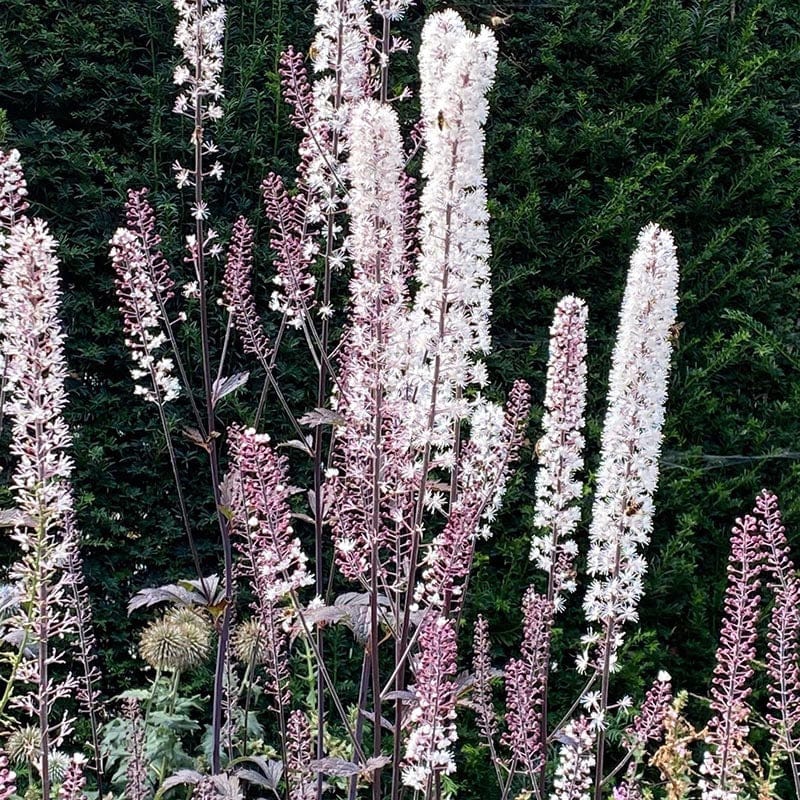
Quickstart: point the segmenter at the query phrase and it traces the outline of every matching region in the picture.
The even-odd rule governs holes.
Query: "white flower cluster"
[[[590,800],[595,760],[594,750],[595,736],[587,720],[583,716],[570,721],[557,738],[561,743],[559,758],[553,782],[553,791],[550,796],[550,800]]]
[[[408,323],[407,334],[412,357],[408,375],[408,396],[416,396],[419,415],[415,428],[437,448],[449,446],[453,422],[469,415],[469,404],[462,398],[463,388],[482,379],[483,370],[472,362],[475,354],[490,351],[490,287],[488,219],[486,181],[483,169],[484,126],[488,113],[486,94],[493,81],[498,48],[494,37],[485,27],[477,35],[470,32],[456,12],[446,11],[430,16],[424,28],[419,57],[421,81],[420,95],[425,149],[422,171],[426,183],[421,196],[419,233],[420,251],[415,277],[418,289]],[[437,411],[432,431],[425,414],[433,402]]]
[[[585,303],[576,297],[567,296],[559,302],[550,332],[550,350],[544,403],[545,411],[542,423],[544,432],[536,447],[539,465],[536,481],[536,507],[535,526],[543,532],[533,537],[530,556],[539,568],[550,574],[549,592],[557,612],[563,609],[565,596],[576,590],[574,561],[578,548],[572,537],[580,519],[580,508],[577,502],[582,494],[582,482],[574,477],[583,467],[583,450],[585,442],[583,432],[587,385],[586,376],[586,331],[587,311]]]
[[[396,21],[401,20],[409,6],[413,3],[413,0],[371,0],[376,14],[380,16],[385,17],[391,21]]]
[[[740,781],[731,781],[726,789],[717,785],[719,767],[710,751],[705,751],[702,762],[699,767],[700,777],[697,784],[701,792],[701,800],[738,800],[742,797]]]
[[[136,366],[130,370],[135,383],[134,394],[139,395],[151,402],[162,405],[178,397],[180,393],[180,384],[174,373],[174,363],[171,358],[157,355],[157,351],[166,343],[167,338],[162,329],[160,310],[156,294],[157,290],[152,281],[145,251],[141,239],[128,229],[119,228],[112,237],[110,255],[118,276],[117,290],[125,321],[126,336],[125,343]],[[142,384],[144,378],[150,379]]]
[[[0,249],[4,246],[5,234],[13,225],[17,219],[29,206],[26,198],[28,193],[26,181],[22,170],[19,150],[13,149],[5,153],[0,153]]]
[[[364,0],[319,0],[314,21],[317,32],[310,50],[315,73],[332,71],[338,78],[331,77],[329,81],[317,81],[315,85],[315,107],[319,111],[328,106],[331,113],[330,122],[334,123],[334,130],[344,131],[346,119],[333,116],[335,109],[333,102],[335,97],[346,103],[365,98],[369,80],[369,53],[368,44],[370,40],[369,12]]]
[[[175,100],[174,112],[188,117],[196,124],[192,136],[192,146],[199,144],[194,137],[203,136],[203,124],[220,120],[224,113],[220,102],[225,93],[220,80],[223,63],[223,46],[226,13],[224,5],[218,0],[202,0],[199,10],[196,0],[174,0],[173,4],[179,16],[174,41],[183,53],[183,62],[176,67],[174,73],[174,83],[183,89]],[[177,160],[173,165],[178,188],[194,185],[196,177],[193,170],[182,166]],[[221,179],[223,172],[222,163],[217,160],[203,176]],[[217,153],[217,147],[210,139],[204,139],[200,142],[204,156]]]
[[[2,263],[3,313],[3,354],[6,360],[6,382],[10,395],[6,410],[15,425],[10,449],[18,458],[13,480],[20,509],[29,516],[52,525],[72,509],[72,497],[68,486],[73,463],[67,454],[72,439],[62,414],[67,402],[64,386],[66,371],[63,343],[64,335],[57,315],[61,296],[55,242],[42,219],[22,217],[13,225],[0,257]]]
[[[355,106],[350,130],[352,145],[350,156],[351,187],[348,197],[348,208],[351,221],[348,248],[353,258],[353,276],[350,282],[351,309],[348,348],[363,355],[370,362],[361,366],[379,370],[386,396],[396,400],[400,392],[400,378],[405,368],[404,341],[396,335],[403,330],[407,298],[403,217],[404,207],[401,178],[405,162],[398,118],[392,107],[366,99]],[[345,389],[348,409],[354,413],[361,409],[369,417],[371,409],[370,393],[375,391],[368,375],[352,374]]]
[[[603,433],[587,568],[593,579],[584,601],[584,612],[591,629],[583,641],[587,648],[578,663],[585,668],[590,662],[588,650],[607,636],[610,640],[610,653],[601,652],[614,670],[617,650],[622,639],[622,625],[637,618],[637,606],[643,592],[642,581],[647,565],[641,550],[648,544],[652,528],[653,496],[657,487],[659,458],[672,344],[670,332],[676,320],[678,264],[671,234],[651,223],[639,233],[638,245],[632,257],[620,317],[609,382],[608,406]]]

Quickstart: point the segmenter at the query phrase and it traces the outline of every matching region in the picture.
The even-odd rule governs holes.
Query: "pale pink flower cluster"
[[[162,326],[165,313],[165,303],[172,297],[174,285],[168,273],[168,266],[159,249],[160,238],[156,232],[154,214],[146,198],[147,190],[129,191],[126,207],[128,227],[117,229],[110,242],[110,255],[117,277],[115,283],[126,335],[125,341],[135,365],[130,371],[135,383],[134,393],[162,406],[180,395],[180,382],[174,374],[175,365],[172,357],[158,353],[168,340]]]
[[[409,718],[412,727],[406,743],[402,777],[404,785],[424,792],[436,772],[447,775],[454,772],[456,767],[452,748],[457,738],[455,709],[457,688],[454,680],[457,669],[456,636],[454,622],[430,613],[422,623],[419,636],[420,651],[415,671],[415,683],[411,688],[415,696]]]
[[[261,185],[266,214],[272,225],[270,246],[274,253],[273,264],[277,272],[272,281],[277,287],[271,295],[270,309],[286,315],[290,326],[301,328],[303,319],[313,305],[316,280],[310,269],[312,261],[318,253],[318,246],[311,236],[308,213],[308,195],[302,191],[293,197],[288,196],[282,178],[271,172]]]
[[[310,767],[313,756],[313,738],[311,728],[305,713],[299,710],[293,710],[290,715],[287,723],[286,742],[286,766],[289,800],[313,800],[316,796],[316,776]]]
[[[68,399],[63,385],[66,378],[66,363],[64,353],[64,336],[58,316],[61,294],[55,241],[42,220],[23,217],[16,221],[1,252],[4,318],[2,346],[6,360],[6,378],[12,393],[6,409],[15,422],[10,451],[19,458],[12,478],[20,510],[47,527],[58,526],[64,514],[73,508],[69,485],[72,463],[67,451],[71,444],[71,436],[62,415]]]
[[[640,232],[636,249],[632,257],[622,305],[609,382],[608,405],[602,437],[601,456],[591,525],[587,572],[593,578],[584,601],[585,616],[590,625],[579,667],[586,670],[591,660],[590,650],[599,644],[598,662],[606,659],[612,672],[616,666],[616,652],[622,641],[624,624],[637,619],[637,606],[642,594],[646,562],[642,551],[649,541],[653,523],[653,497],[658,483],[658,467],[672,342],[670,332],[676,318],[678,266],[671,234],[651,223]]]
[[[473,665],[474,683],[472,695],[472,704],[477,714],[478,726],[480,732],[486,741],[492,742],[497,730],[497,719],[492,699],[492,691],[490,681],[492,673],[490,649],[491,645],[488,630],[488,623],[484,617],[479,614],[475,624],[473,640]]]
[[[348,202],[351,219],[350,248],[353,254],[353,271],[350,283],[350,323],[342,339],[338,382],[333,404],[343,421],[335,446],[334,461],[340,472],[326,486],[332,500],[334,541],[341,570],[352,579],[363,573],[372,544],[383,545],[408,532],[409,499],[420,482],[413,463],[406,405],[398,387],[405,365],[398,339],[407,311],[402,179],[404,160],[399,126],[394,110],[368,99],[356,105],[353,117],[353,146],[350,156],[352,182]],[[378,497],[375,492],[378,469],[381,473]],[[377,520],[374,515],[376,501],[381,508]]]
[[[16,773],[9,769],[9,763],[7,755],[2,751],[0,751],[0,800],[6,800],[17,793],[16,778]]]
[[[67,400],[64,384],[67,374],[63,331],[58,316],[61,294],[55,241],[43,220],[26,216],[22,177],[18,153],[10,156],[0,152],[0,164],[5,165],[5,188],[0,197],[0,221],[6,232],[0,250],[2,301],[2,344],[9,397],[5,409],[12,421],[11,451],[18,459],[10,482],[21,521],[12,533],[21,550],[20,560],[8,571],[19,601],[5,625],[21,638],[23,659],[13,665],[8,681],[31,686],[28,691],[11,697],[10,706],[46,723],[40,725],[43,751],[39,765],[45,787],[49,786],[48,769],[49,749],[58,747],[71,730],[74,719],[65,713],[58,723],[51,719],[57,701],[74,696],[80,685],[71,673],[61,668],[67,659],[58,643],[73,636],[76,626],[68,562],[75,540],[71,524],[73,505],[71,486],[72,461],[68,454],[72,439],[63,415]],[[59,664],[58,679],[50,670]]]
[[[292,601],[295,591],[314,582],[307,569],[307,559],[292,528],[288,500],[290,493],[286,472],[286,459],[277,455],[269,445],[269,436],[233,425],[229,430],[229,443],[231,463],[226,483],[231,513],[231,525],[235,546],[243,557],[239,563],[239,573],[250,580],[255,596],[253,606],[258,622],[266,667],[266,688],[281,710],[290,700],[287,626],[290,621],[286,614],[286,600]]]
[[[563,609],[565,596],[576,590],[574,561],[578,550],[573,534],[580,519],[579,502],[583,483],[575,477],[583,467],[583,450],[585,442],[583,433],[587,386],[586,347],[587,308],[583,300],[569,295],[559,302],[550,331],[550,348],[544,404],[543,433],[536,446],[539,468],[536,480],[536,513],[534,524],[543,532],[533,537],[530,556],[537,566],[550,575],[548,591],[557,612]]]
[[[225,28],[225,6],[218,0],[202,0],[199,4],[194,0],[174,0],[173,4],[179,16],[175,34],[175,45],[181,49],[184,61],[174,69],[174,83],[183,89],[175,101],[174,112],[190,118],[195,125],[200,127],[199,135],[203,137],[203,127],[206,122],[218,120],[224,115],[220,102],[225,92],[220,81],[223,63],[223,44]],[[179,188],[194,185],[197,177],[194,169],[184,168],[177,160],[173,166]],[[223,173],[222,164],[218,160],[202,175],[220,179]],[[210,139],[205,139],[201,142],[205,156],[217,153],[217,147]],[[198,144],[193,139],[199,134],[196,129],[192,136],[192,145]],[[202,208],[196,208],[195,213],[202,213]]]
[[[673,700],[671,680],[671,676],[667,672],[662,670],[658,674],[656,679],[646,695],[640,711],[626,730],[623,736],[623,742],[629,750],[642,750],[649,742],[659,740],[663,734],[664,723],[666,719]]]
[[[421,581],[415,589],[415,600],[421,606],[438,609],[446,613],[456,612],[462,607],[464,582],[471,568],[475,541],[481,533],[488,534],[488,526],[481,526],[482,521],[490,522],[499,506],[511,466],[516,458],[523,439],[530,403],[528,385],[517,380],[510,394],[506,412],[491,404],[475,409],[482,415],[488,411],[491,419],[477,422],[474,416],[472,435],[464,447],[458,470],[458,496],[450,508],[444,530],[436,536],[426,557]]]
[[[546,758],[546,745],[542,737],[543,727],[542,720],[549,663],[550,641],[554,613],[553,604],[531,587],[526,592],[523,599],[523,636],[519,657],[510,659],[505,668],[505,682],[507,701],[506,725],[507,729],[501,740],[509,749],[521,767],[534,779]]]
[[[306,557],[292,527],[288,502],[290,491],[286,478],[287,464],[285,458],[277,456],[269,444],[269,435],[256,433],[254,429],[232,426],[229,432],[229,446],[232,459],[231,470],[236,488],[233,511],[238,532],[253,543],[255,556],[255,588],[261,602],[272,605],[284,599],[302,587],[313,583],[313,576],[308,573]]]
[[[590,800],[593,780],[593,770],[595,763],[595,729],[583,715],[574,720],[571,720],[557,737],[561,744],[550,800]]]
[[[749,684],[753,674],[753,663],[756,653],[757,623],[760,602],[761,540],[756,519],[749,515],[737,521],[733,531],[728,569],[728,582],[724,602],[724,614],[711,689],[711,707],[713,715],[708,724],[707,740],[713,748],[705,753],[700,769],[701,778],[698,782],[702,800],[735,800],[740,797],[745,784],[745,772],[749,746],[747,742],[751,710],[748,701],[752,688]]]
[[[769,679],[768,709],[767,718],[780,749],[795,760],[797,747],[800,742],[800,579],[790,556],[789,546],[775,495],[765,490],[756,499],[754,513],[758,521],[765,557],[764,571],[768,587],[774,595],[774,603],[771,609],[767,632],[766,670]]]
[[[84,768],[86,763],[86,759],[81,753],[75,753],[68,764],[65,775],[58,792],[58,800],[87,800],[87,796],[84,790],[87,782],[84,773]]]

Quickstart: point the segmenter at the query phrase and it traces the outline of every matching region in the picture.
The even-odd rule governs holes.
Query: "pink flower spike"
[[[733,529],[728,567],[728,582],[724,602],[724,614],[711,689],[711,707],[714,715],[708,724],[708,740],[712,745],[711,751],[706,751],[700,770],[702,777],[698,783],[703,800],[737,800],[745,784],[745,762],[748,750],[747,740],[751,710],[747,701],[752,690],[749,682],[753,675],[752,662],[756,655],[757,621],[760,601],[759,582],[763,546],[756,519],[746,515]]]
[[[10,231],[13,226],[22,216],[28,210],[29,204],[26,199],[28,194],[27,185],[21,166],[20,154],[18,150],[14,149],[8,152],[0,151],[0,230]]]
[[[546,597],[539,595],[532,587],[527,590],[523,599],[523,639],[520,650],[520,657],[511,659],[505,668],[505,680],[507,700],[506,732],[501,739],[534,783],[538,778],[538,772],[546,755],[546,750],[542,735],[543,728],[542,719],[546,681],[549,665],[550,640],[553,618],[553,607]]]
[[[402,776],[403,784],[417,790],[425,790],[436,773],[451,774],[456,768],[452,747],[457,739],[456,725],[456,685],[453,680],[457,670],[457,648],[454,622],[430,613],[422,622],[419,637],[420,651],[415,671],[415,683],[411,688],[416,696],[410,715],[410,732],[406,745]]]
[[[223,279],[223,299],[233,317],[233,322],[240,336],[245,351],[256,356],[264,368],[268,368],[268,360],[270,353],[269,343],[259,319],[252,293],[253,241],[253,229],[244,217],[239,217],[234,226]]]
[[[754,511],[761,536],[764,555],[764,568],[768,587],[775,598],[768,623],[766,664],[769,690],[767,719],[780,750],[790,756],[794,776],[797,781],[796,751],[800,740],[800,646],[800,580],[789,554],[789,547],[776,496],[764,489],[757,497]]]

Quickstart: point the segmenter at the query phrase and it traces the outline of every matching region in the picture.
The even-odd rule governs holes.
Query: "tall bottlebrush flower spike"
[[[663,734],[664,724],[673,701],[671,678],[668,672],[661,670],[647,694],[639,712],[623,734],[623,743],[628,750],[632,751],[644,749],[648,742],[661,740]]]
[[[586,333],[587,311],[585,303],[576,297],[566,296],[559,302],[550,331],[550,349],[544,405],[543,435],[535,447],[540,465],[536,480],[536,509],[535,526],[543,532],[533,537],[530,557],[549,577],[548,595],[558,611],[563,609],[565,595],[574,592],[576,587],[574,561],[577,554],[577,544],[572,537],[580,519],[579,501],[583,485],[575,476],[583,467],[583,450],[585,442],[583,433],[587,386],[586,375]]]
[[[287,316],[290,325],[300,328],[303,318],[313,305],[316,280],[310,270],[311,264],[318,251],[318,245],[310,235],[315,229],[309,225],[308,195],[301,190],[295,197],[289,197],[281,178],[271,172],[263,182],[261,187],[266,214],[271,223],[270,246],[274,253],[273,263],[276,269],[276,274],[273,280],[277,287],[271,296],[270,308]]]
[[[224,113],[220,102],[225,93],[220,80],[223,63],[223,46],[226,13],[224,5],[218,0],[202,0],[199,10],[196,0],[174,0],[173,5],[179,16],[174,43],[182,51],[183,62],[174,69],[174,83],[182,89],[175,102],[174,112],[187,117],[203,132],[207,122],[220,120]],[[196,170],[187,168],[176,161],[173,166],[178,187],[193,186],[197,179]],[[201,177],[221,178],[223,171],[221,163],[217,161]],[[209,138],[202,141],[204,154],[209,155],[217,152],[217,147]],[[200,213],[201,209],[196,207],[195,212]]]
[[[507,729],[501,740],[533,781],[546,756],[546,744],[542,739],[542,717],[547,674],[549,666],[550,639],[554,612],[552,603],[530,587],[523,598],[523,637],[519,658],[510,659],[505,670],[505,681],[507,701],[506,725]]]
[[[0,151],[0,236],[4,236],[29,207],[27,200],[28,191],[21,165],[21,158],[18,150],[13,149],[8,152]],[[0,247],[3,243],[3,239],[0,239]]]
[[[223,299],[233,318],[233,322],[241,338],[244,350],[256,356],[266,369],[271,348],[259,318],[252,292],[253,244],[253,229],[244,217],[239,217],[234,225],[223,278]]]
[[[585,639],[587,649],[578,661],[581,668],[589,666],[591,648],[599,644],[596,664],[606,660],[612,672],[616,667],[616,652],[623,639],[623,625],[637,619],[637,606],[643,592],[643,576],[647,568],[642,549],[648,544],[653,526],[653,498],[658,482],[658,468],[672,345],[670,331],[676,320],[678,265],[671,233],[651,223],[640,232],[636,249],[632,257],[622,305],[609,382],[608,405],[602,437],[601,455],[591,527],[587,570],[592,579],[584,601],[584,611],[591,630]]]
[[[401,340],[408,299],[405,264],[403,168],[404,158],[399,123],[393,110],[372,100],[358,103],[352,117],[352,147],[349,159],[352,182],[348,202],[351,219],[350,248],[353,254],[353,271],[350,283],[351,304],[348,327],[342,338],[335,406],[343,421],[335,440],[333,461],[339,473],[327,483],[333,511],[333,532],[337,561],[344,575],[354,579],[363,573],[371,546],[383,547],[395,541],[409,512],[409,500],[419,479],[411,465],[411,431],[401,381],[405,363]],[[378,472],[380,492],[375,491]]]
[[[421,85],[420,96],[424,146],[422,170],[424,186],[420,200],[419,235],[420,251],[414,277],[418,287],[407,328],[410,357],[408,376],[410,395],[418,397],[415,425],[420,443],[446,450],[450,447],[454,422],[469,416],[469,405],[462,395],[465,386],[485,383],[485,366],[474,359],[490,350],[490,325],[491,304],[486,180],[483,168],[484,127],[488,114],[487,93],[493,82],[497,56],[497,42],[485,27],[477,34],[470,33],[455,11],[433,13],[424,26],[419,56]],[[432,405],[436,411],[432,422],[427,413]]]
[[[778,748],[790,757],[793,775],[797,781],[797,748],[800,741],[800,580],[792,560],[776,496],[765,490],[757,497],[754,512],[761,536],[764,553],[764,569],[767,585],[774,597],[768,625],[766,664],[768,679],[767,719]]]
[[[457,669],[457,648],[454,622],[430,613],[421,624],[419,639],[420,652],[415,672],[415,682],[412,688],[415,698],[409,717],[410,731],[406,745],[402,776],[403,784],[417,790],[424,790],[436,773],[451,774],[456,768],[452,747],[457,739],[455,720],[457,687],[454,681]]]
[[[287,463],[285,458],[277,456],[269,444],[269,436],[233,425],[229,432],[229,446],[232,458],[231,472],[237,484],[233,511],[235,524],[239,532],[255,543],[256,563],[255,588],[261,600],[271,604],[281,600],[303,587],[313,583],[313,577],[307,569],[307,558],[292,528],[288,500],[290,493],[286,475]]]
[[[8,571],[19,601],[5,625],[25,644],[7,677],[9,689],[14,683],[27,684],[26,691],[12,696],[8,705],[37,720],[41,754],[38,761],[42,794],[49,794],[49,750],[60,747],[74,721],[66,712],[59,721],[53,719],[58,701],[74,697],[80,683],[68,672],[55,673],[52,666],[65,664],[64,647],[76,631],[75,602],[68,563],[75,543],[72,524],[73,500],[71,485],[70,433],[63,416],[67,401],[64,385],[67,373],[63,332],[58,316],[61,295],[55,241],[42,219],[26,217],[25,187],[17,153],[0,153],[0,170],[5,174],[0,199],[0,226],[4,231],[0,247],[2,320],[2,351],[9,396],[5,410],[12,421],[11,451],[18,459],[10,482],[21,521],[12,536],[20,546],[20,558]]]
[[[698,783],[703,800],[738,800],[745,785],[745,763],[749,747],[747,743],[751,710],[748,701],[752,689],[750,682],[753,675],[752,662],[756,655],[757,623],[760,602],[759,581],[763,546],[756,519],[749,515],[737,521],[733,531],[728,568],[728,581],[724,602],[724,614],[711,689],[712,718],[708,724],[707,741],[713,746],[704,756],[700,769],[702,777]]]
[[[490,681],[492,673],[490,651],[490,643],[487,620],[480,614],[475,625],[475,629],[473,641],[473,662],[474,684],[472,696],[472,703],[477,715],[479,731],[487,742],[493,743],[497,728],[497,720],[492,699],[492,691]]]
[[[470,571],[474,544],[478,537],[490,535],[490,523],[500,505],[512,464],[516,459],[523,439],[530,404],[529,387],[522,381],[517,381],[511,391],[506,412],[491,402],[477,407],[473,415],[470,441],[464,446],[457,470],[459,493],[449,512],[447,523],[441,533],[436,536],[426,557],[421,581],[415,590],[415,599],[420,606],[439,609],[446,614],[458,612],[462,602],[463,583]]]

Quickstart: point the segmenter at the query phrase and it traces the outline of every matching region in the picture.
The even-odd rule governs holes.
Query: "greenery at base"
[[[501,58],[488,131],[488,157],[494,255],[494,384],[505,391],[518,375],[530,381],[537,401],[543,394],[549,322],[556,302],[565,292],[584,296],[590,308],[589,488],[596,463],[610,355],[628,258],[638,230],[652,219],[673,230],[682,267],[681,299],[655,530],[640,624],[616,688],[639,695],[661,666],[670,671],[679,687],[706,692],[716,643],[730,527],[764,485],[777,492],[794,546],[800,538],[800,282],[797,197],[800,192],[800,40],[794,4],[771,0],[761,2],[652,0],[556,2],[450,4],[475,24],[496,24]],[[169,164],[185,152],[186,130],[171,112],[172,18],[168,3],[151,0],[85,0],[78,6],[57,0],[5,0],[0,15],[0,139],[22,151],[34,206],[60,238],[64,270],[77,488],[87,567],[110,687],[128,683],[133,633],[124,606],[133,591],[190,573],[190,561],[171,499],[171,474],[152,410],[132,396],[107,250],[128,187],[147,185],[172,231],[181,220]],[[290,42],[303,49],[310,40],[311,7],[274,0],[231,0],[226,69],[226,115],[217,132],[228,174],[219,195],[222,220],[244,212],[260,224],[262,298],[268,297],[267,229],[258,210],[258,183],[270,168],[291,176],[296,141],[278,97],[275,54]],[[526,558],[533,517],[535,461],[532,448],[524,454],[492,541],[482,546],[470,592],[468,619],[480,611],[489,616],[498,654],[513,650],[520,634],[519,602],[526,585],[539,578]],[[572,660],[582,629],[578,598],[559,633],[557,686],[576,689]],[[482,752],[469,746],[466,795],[488,796],[491,777]],[[294,364],[287,349],[283,377],[298,403],[310,405],[303,364]],[[408,34],[418,38],[420,18],[445,4],[429,2],[409,16]],[[215,564],[213,527],[197,528],[208,564]],[[201,510],[207,499],[205,479],[190,483],[191,503]],[[203,467],[188,442],[180,459],[187,472]],[[238,398],[230,416],[249,413],[246,398]],[[404,63],[395,80],[416,80]],[[535,442],[540,411],[536,408],[529,435]],[[12,549],[3,542],[0,563],[7,563]],[[178,262],[179,242],[166,243]]]

